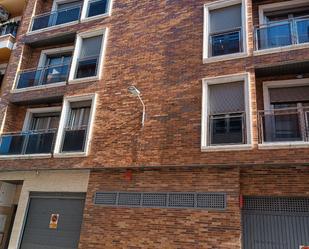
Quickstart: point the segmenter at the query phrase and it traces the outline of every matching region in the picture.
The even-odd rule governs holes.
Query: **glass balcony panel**
[[[218,56],[227,54],[231,54],[241,52],[242,48],[241,41],[241,31],[234,31],[236,32],[231,32],[223,34],[211,35],[211,55],[214,56]]]
[[[1,138],[0,151],[0,155],[19,155],[21,154],[23,150],[24,144],[26,137],[26,135],[22,134],[16,134],[12,135],[3,135]]]
[[[78,129],[65,129],[64,136],[63,144],[62,148],[62,152],[82,152],[84,151],[87,128],[80,128]]]
[[[10,22],[5,24],[4,24],[0,26],[0,34],[1,36],[10,34],[14,36],[14,37],[16,36],[19,25],[19,22]]]
[[[263,131],[262,136],[263,142],[285,142],[302,141],[305,139],[304,135],[302,131],[302,127],[304,127],[304,121],[302,121],[301,116],[297,111],[286,110],[282,110],[270,111],[266,111],[260,114],[261,115],[262,127]]]
[[[210,145],[215,145],[238,144],[244,144],[245,142],[244,127],[244,116],[240,115],[242,116],[232,116],[228,117],[224,116],[220,117],[221,116],[210,116]]]
[[[25,88],[30,87],[36,86],[39,85],[40,80],[41,76],[42,70],[34,70],[32,71],[26,71],[19,74],[19,77],[17,85],[17,89]]]
[[[55,132],[48,132],[44,133],[40,133],[34,134],[29,135],[27,144],[25,154],[37,154],[48,153],[52,153],[53,149],[54,140]]]
[[[305,20],[300,20],[296,22],[297,29],[298,41],[300,43],[304,43],[309,42],[309,18]]]
[[[98,57],[93,57],[89,58],[81,59],[78,61],[77,68],[76,78],[82,78],[95,76],[97,75],[97,71]]]
[[[257,29],[257,46],[259,50],[264,49],[280,47],[291,45],[293,41],[292,42],[292,37],[291,24],[289,23],[285,23],[283,24],[277,24],[273,26],[269,26]]]
[[[87,17],[90,17],[99,15],[103,14],[107,12],[107,7],[108,0],[94,0],[89,2],[89,7]]]
[[[38,30],[54,26],[71,22],[79,20],[81,10],[81,6],[77,6],[77,7],[70,8],[41,15],[33,18],[32,31]]]
[[[69,69],[69,65],[60,65],[56,66],[55,66],[44,69],[43,74],[44,75],[43,78],[42,83],[43,85],[48,84],[63,82],[66,82],[68,77]]]

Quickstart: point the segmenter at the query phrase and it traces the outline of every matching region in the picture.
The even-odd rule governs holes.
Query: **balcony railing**
[[[55,83],[66,82],[68,78],[70,66],[69,62],[65,64],[61,64],[47,67],[27,70],[21,71],[18,76],[16,89],[19,89],[31,87],[51,84]]]
[[[16,37],[17,31],[19,26],[19,22],[10,22],[10,21],[6,23],[0,25],[0,36],[2,36],[10,34],[15,37]]]
[[[64,130],[63,142],[61,152],[83,152],[85,148],[85,144],[87,132],[87,126],[83,126],[79,127],[66,127]]]
[[[73,7],[61,10],[43,14],[33,17],[31,31],[34,31],[46,28],[63,24],[72,22],[77,21],[80,19],[81,10],[81,6],[75,6],[77,7]]]
[[[229,54],[238,53],[242,51],[242,40],[241,29],[236,29],[236,30],[213,34],[210,35],[210,45],[209,50],[210,56],[217,56]]]
[[[295,44],[300,44],[309,42],[309,16],[305,17],[292,19],[285,21],[281,21],[265,25],[261,25],[255,29],[255,40],[256,50],[260,50],[287,46]]]
[[[245,117],[246,117],[245,113],[230,113],[232,114],[212,115],[209,116],[209,136],[208,145],[212,146],[216,145],[239,144],[246,144],[246,128]]]
[[[56,135],[55,136],[56,132],[55,128],[50,130],[38,131],[26,131],[18,133],[3,134],[0,138],[0,155],[4,156],[13,155],[19,155],[42,154],[47,154],[52,153],[54,147],[54,143]]]
[[[283,109],[277,109],[259,112],[259,143],[267,143],[290,142],[309,142],[308,135],[309,108],[285,108]]]

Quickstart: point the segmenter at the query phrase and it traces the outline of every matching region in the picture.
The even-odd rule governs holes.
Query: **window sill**
[[[17,89],[16,88],[12,90],[11,89],[11,93],[17,93],[31,91],[45,89],[56,87],[62,86],[66,85],[66,82],[60,82],[58,83],[52,83],[52,84],[36,86],[32,87]]]
[[[298,148],[309,148],[309,142],[280,142],[274,143],[269,142],[271,143],[267,143],[259,144],[258,147],[260,149],[281,149]]]
[[[97,81],[101,79],[97,76],[91,76],[93,77],[88,77],[77,79],[72,79],[67,82],[70,84],[75,84],[88,82]]]
[[[240,145],[227,145],[209,146],[202,146],[201,149],[202,152],[222,151],[236,151],[245,150],[249,150],[253,149],[253,146],[250,144],[242,144]]]
[[[110,13],[106,13],[98,15],[95,16],[82,18],[81,21],[82,23],[91,21],[105,18],[110,16]]]
[[[25,34],[27,35],[31,35],[43,32],[52,30],[61,28],[74,25],[79,23],[78,19],[77,21],[70,22],[63,24],[53,26],[37,30],[33,31],[29,31]]]
[[[295,44],[287,46],[282,47],[272,48],[260,50],[255,51],[254,50],[253,55],[259,56],[257,55],[262,55],[276,53],[284,52],[288,51],[301,49],[305,48],[309,48],[309,43],[304,43],[302,44]]]
[[[86,157],[88,156],[87,152],[69,152],[65,153],[54,153],[54,158],[63,158],[78,157]]]
[[[246,52],[242,52],[240,53],[230,54],[219,56],[204,58],[203,57],[203,62],[204,64],[216,62],[223,61],[231,60],[236,59],[248,57],[248,54]]]
[[[34,159],[51,158],[52,156],[52,154],[31,154],[27,155],[6,155],[0,156],[0,160],[7,160],[24,159]]]

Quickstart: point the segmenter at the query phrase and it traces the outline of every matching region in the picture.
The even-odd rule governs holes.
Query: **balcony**
[[[209,138],[208,145],[211,146],[223,145],[242,144],[246,144],[246,126],[245,117],[246,117],[245,113],[231,113],[233,114],[211,115],[209,117]]]
[[[283,47],[300,44],[309,43],[309,17],[307,16],[305,17],[290,19],[286,21],[282,21],[276,22],[270,24],[258,26],[255,30],[255,42],[256,50],[263,50],[267,49]]]
[[[32,21],[31,31],[34,31],[43,29],[63,24],[65,24],[79,20],[81,12],[81,6],[76,6],[78,7],[69,8],[57,11],[55,11],[48,13],[42,14],[34,17]]]
[[[15,41],[15,39],[19,25],[19,21],[16,21],[12,20],[5,23],[0,24],[0,54],[1,60],[6,61],[8,61],[10,57],[11,51],[13,49]]]
[[[24,89],[32,87],[36,87],[53,84],[67,82],[70,68],[70,63],[65,63],[67,64],[62,64],[46,67],[40,68],[21,71],[18,76],[17,81],[16,89]]]
[[[52,130],[36,131],[25,131],[17,133],[2,134],[0,138],[0,156],[12,156],[36,154],[48,154],[52,153],[54,147],[54,143],[56,135],[56,129],[50,129]]]
[[[309,112],[309,107],[303,107],[301,108],[286,108],[263,111],[259,112],[259,144],[276,143],[282,143],[309,142],[308,130]]]

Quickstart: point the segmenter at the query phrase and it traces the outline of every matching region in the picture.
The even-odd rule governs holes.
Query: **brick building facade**
[[[309,207],[309,105],[309,4],[307,0],[208,0],[182,1],[90,0],[78,1],[28,0],[24,7],[14,46],[9,57],[1,89],[0,117],[1,125],[0,164],[0,177],[2,193],[16,197],[0,202],[14,210],[4,221],[3,242],[9,249],[46,248],[155,248],[291,249],[309,245],[308,221]],[[139,99],[128,91],[129,86],[136,86],[146,107],[145,125],[141,123],[143,112]],[[55,214],[60,218],[55,228],[50,228],[50,217]],[[70,210],[80,210],[73,205],[82,205],[82,212],[70,215]],[[39,225],[31,220],[42,220]]]

